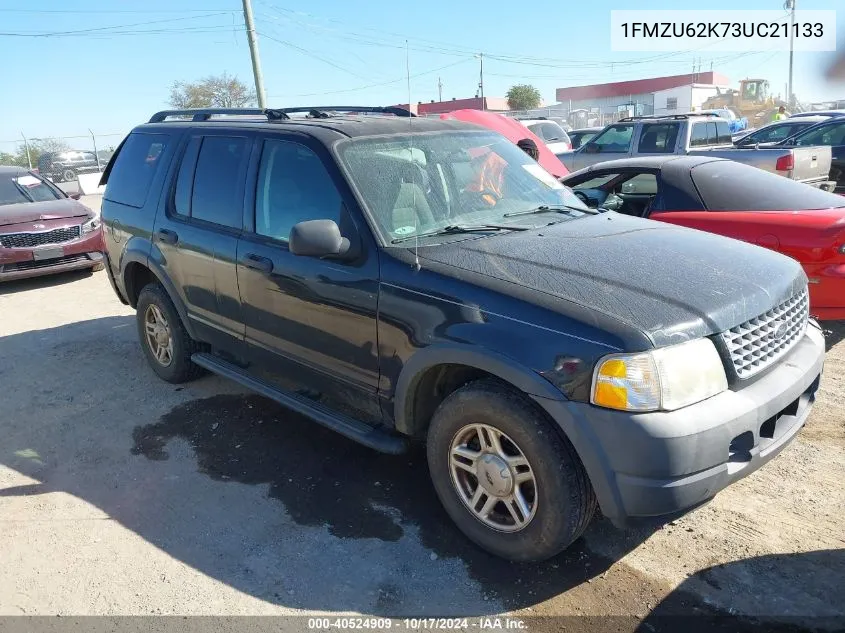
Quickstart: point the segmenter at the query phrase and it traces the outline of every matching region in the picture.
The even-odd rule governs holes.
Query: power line
[[[294,49],[306,55],[342,71],[361,79],[367,80],[368,78],[346,68],[314,53],[314,52],[289,42],[272,36],[263,31],[259,31],[259,35],[283,45]]]
[[[25,33],[0,32],[0,36],[25,37],[53,37],[106,32],[115,29],[122,29],[153,24],[186,20],[202,19],[203,18],[229,14],[229,12],[219,12],[215,13],[209,13],[198,16],[187,16],[148,21],[129,24],[107,26],[65,31]]]

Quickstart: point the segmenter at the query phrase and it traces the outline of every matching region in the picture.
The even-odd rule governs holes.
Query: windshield
[[[339,153],[380,232],[387,242],[458,225],[541,225],[591,214],[590,210],[568,189],[514,144],[496,133],[484,131],[411,134],[399,137],[354,139],[340,144]],[[538,215],[511,219],[511,215],[534,211],[547,206],[547,211],[540,210]],[[564,209],[565,214],[554,209]]]
[[[23,170],[18,173],[0,175],[0,205],[7,205],[23,203],[48,201],[60,199],[59,194],[53,190],[50,186],[40,179]]]

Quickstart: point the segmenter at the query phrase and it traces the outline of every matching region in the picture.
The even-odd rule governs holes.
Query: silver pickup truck
[[[743,163],[830,191],[836,186],[828,178],[831,162],[831,148],[824,146],[781,148],[733,147],[728,122],[716,116],[691,114],[647,117],[628,117],[610,125],[577,150],[556,154],[570,171],[578,170],[596,163],[620,158],[660,154],[704,154]]]

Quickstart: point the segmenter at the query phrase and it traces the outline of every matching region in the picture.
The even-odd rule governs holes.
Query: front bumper
[[[40,247],[26,248],[0,248],[0,282],[23,279],[64,272],[98,267],[103,264],[103,237],[101,228],[76,240],[60,244],[48,244]],[[57,249],[56,256],[50,259],[36,259],[35,253],[41,249]]]
[[[711,498],[720,490],[756,470],[779,453],[797,435],[810,413],[819,384],[824,360],[825,346],[821,330],[812,321],[804,338],[767,374],[737,391],[730,390],[691,406],[673,412],[629,413],[605,409],[586,404],[545,400],[539,402],[565,428],[575,429],[573,443],[581,456],[604,514],[618,525],[623,525],[629,517],[669,514],[695,506]]]

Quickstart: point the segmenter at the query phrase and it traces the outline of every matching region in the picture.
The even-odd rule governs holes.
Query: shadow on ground
[[[12,392],[27,391],[13,401],[14,417],[0,426],[4,439],[0,462],[40,482],[1,490],[0,497],[65,492],[90,502],[164,552],[207,575],[255,597],[291,608],[398,616],[417,614],[479,615],[534,606],[604,574],[615,561],[591,553],[582,539],[557,558],[540,564],[510,564],[477,549],[457,531],[435,498],[421,449],[399,457],[381,455],[326,430],[261,397],[241,394],[213,394],[229,384],[211,376],[184,388],[159,382],[145,365],[135,340],[133,317],[112,317],[0,338],[0,356],[11,361],[0,373]],[[716,612],[682,587],[657,607],[656,613]],[[619,535],[614,552],[619,558],[648,538],[659,522]],[[782,573],[776,566],[759,568],[755,573],[771,574],[773,586]],[[26,373],[39,376],[30,394]],[[624,590],[645,591],[633,579]],[[779,588],[778,599],[790,595],[788,586]]]
[[[94,274],[92,269],[86,270],[74,271],[32,278],[0,283],[0,296],[7,295],[33,290],[53,287],[71,283],[90,276]]]
[[[822,323],[822,327],[825,332],[825,337],[826,351],[829,351],[836,345],[845,338],[845,321],[831,321]]]

